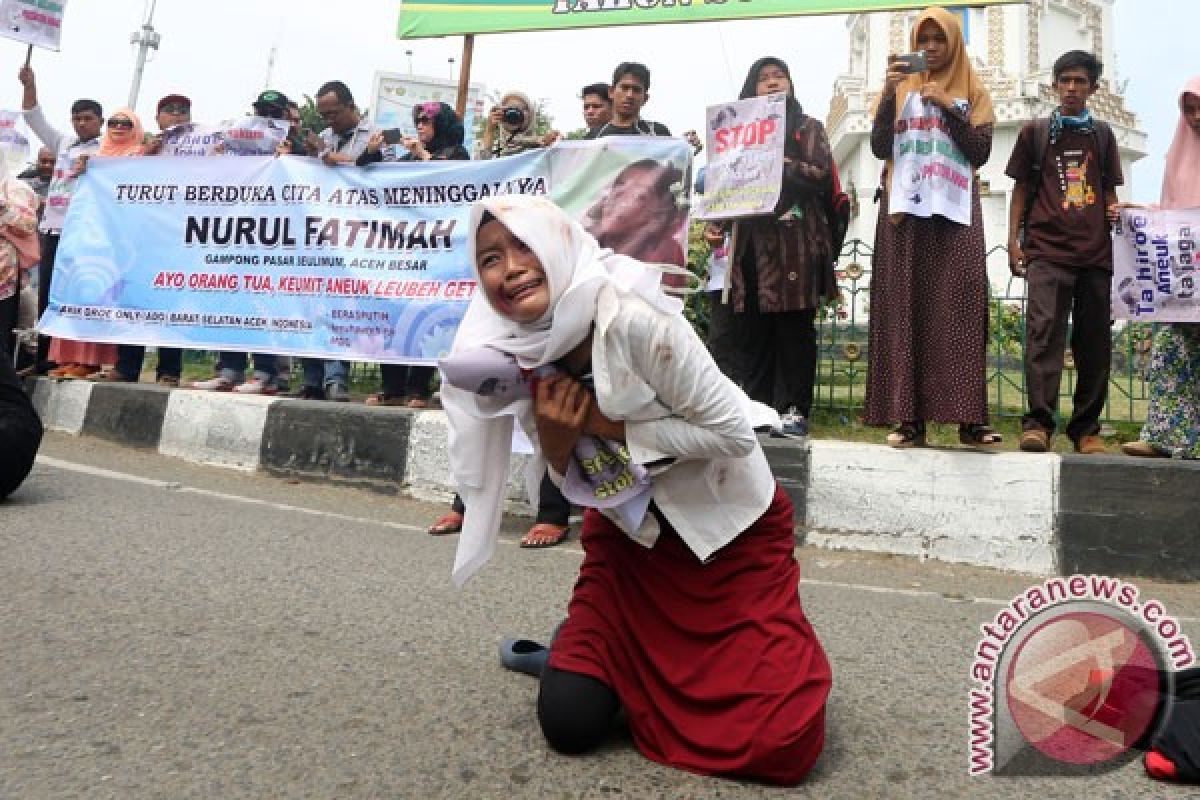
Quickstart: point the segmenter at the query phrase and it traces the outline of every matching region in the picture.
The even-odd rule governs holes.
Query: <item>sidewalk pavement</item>
[[[1200,515],[1197,511],[1200,463],[1169,460],[1136,460],[1120,456],[1031,455],[929,448],[904,450],[851,442],[763,438],[763,446],[776,475],[797,506],[798,540],[809,545],[896,554],[1047,575],[1087,573],[1186,581],[1200,580]],[[445,415],[441,412],[171,389],[148,384],[98,384],[40,378],[28,384],[47,429],[96,437],[203,464],[304,480],[330,482],[433,499],[450,498]],[[527,513],[519,480],[522,456],[514,456],[509,471],[510,510]]]

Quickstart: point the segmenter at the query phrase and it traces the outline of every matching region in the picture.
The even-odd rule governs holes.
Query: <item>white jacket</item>
[[[751,400],[718,369],[710,354],[683,315],[665,315],[638,297],[607,286],[598,295],[592,353],[592,370],[598,407],[608,418],[625,421],[626,443],[633,461],[651,467],[654,503],[700,560],[706,560],[747,528],[767,510],[775,492],[775,481],[754,429],[765,426],[780,427],[779,416],[772,410]],[[660,531],[656,518],[648,513],[638,531],[625,531],[646,547],[653,546]],[[551,478],[560,486],[563,477],[550,470]],[[616,523],[617,516],[605,513]]]

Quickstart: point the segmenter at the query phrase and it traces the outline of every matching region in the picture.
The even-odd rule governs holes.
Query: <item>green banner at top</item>
[[[972,0],[953,2],[922,0],[403,0],[400,12],[398,37],[407,39],[453,35],[662,23],[673,23],[823,14],[854,13],[926,8],[932,5],[958,6],[978,6],[1025,2],[1021,0]]]

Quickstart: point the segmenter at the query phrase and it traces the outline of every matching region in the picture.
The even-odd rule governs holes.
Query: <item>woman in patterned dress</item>
[[[1150,400],[1147,419],[1139,440],[1122,445],[1122,451],[1131,456],[1200,458],[1200,323],[1169,323],[1156,326],[1148,380]],[[1167,155],[1160,206],[1165,209],[1200,209],[1200,75],[1189,80],[1180,98],[1181,115],[1173,142]]]
[[[890,58],[886,81],[875,115],[870,141],[875,156],[888,162],[883,182],[884,194],[876,235],[869,329],[869,367],[865,407],[866,423],[873,425],[897,425],[886,441],[895,448],[925,444],[925,421],[959,422],[960,442],[975,446],[995,446],[1002,437],[987,425],[986,366],[988,291],[985,245],[977,180],[972,182],[970,225],[959,224],[938,215],[926,218],[888,211],[896,123],[913,93],[939,110],[947,133],[970,168],[977,169],[988,161],[992,144],[994,116],[990,95],[971,67],[957,16],[941,8],[931,8],[919,15],[912,32],[912,49],[925,52],[928,62],[927,72],[907,74],[895,57]]]

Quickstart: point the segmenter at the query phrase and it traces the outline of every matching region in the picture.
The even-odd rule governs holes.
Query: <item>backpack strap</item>
[[[1034,150],[1033,157],[1030,163],[1031,167],[1026,185],[1026,196],[1023,210],[1021,227],[1023,231],[1027,230],[1028,220],[1043,181],[1042,179],[1044,160],[1049,148],[1050,138],[1050,118],[1041,117],[1032,121],[1032,142]]]

